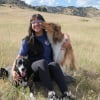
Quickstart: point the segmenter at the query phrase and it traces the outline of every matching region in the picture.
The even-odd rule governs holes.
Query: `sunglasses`
[[[31,24],[40,23],[44,22],[41,20],[35,20],[31,22]]]

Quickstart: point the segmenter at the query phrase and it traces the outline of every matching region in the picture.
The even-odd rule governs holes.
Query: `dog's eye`
[[[21,59],[20,61],[19,59],[18,64],[21,65],[22,63]]]

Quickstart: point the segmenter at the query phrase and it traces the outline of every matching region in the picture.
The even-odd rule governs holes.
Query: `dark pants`
[[[43,60],[40,60],[33,62],[31,67],[34,73],[35,73],[35,77],[33,77],[37,80],[41,80],[39,81],[43,84],[41,85],[45,85],[43,86],[45,87],[49,90],[47,91],[52,91],[53,90],[52,81],[53,78],[54,82],[55,80],[62,93],[66,91],[68,91],[64,77],[63,73],[60,67],[57,63],[53,62],[52,62],[48,64],[47,63],[46,61],[42,59]]]

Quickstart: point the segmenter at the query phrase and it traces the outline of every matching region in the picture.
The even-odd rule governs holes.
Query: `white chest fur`
[[[53,42],[52,46],[54,57],[54,61],[58,63],[60,63],[62,61],[64,57],[65,51],[61,48],[63,43],[58,43],[54,44]]]
[[[66,50],[62,49],[62,46],[65,41],[66,41],[67,37],[64,36],[63,40],[60,42],[54,43],[52,37],[51,38],[49,34],[47,34],[52,47],[54,56],[54,61],[58,63],[62,62],[63,58],[64,60],[65,51]]]

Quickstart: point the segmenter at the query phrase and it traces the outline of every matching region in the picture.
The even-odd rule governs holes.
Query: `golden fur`
[[[42,23],[42,27],[46,30],[49,35],[49,38],[50,36],[51,40],[49,40],[53,42],[53,44],[59,43],[58,44],[63,41],[64,37],[65,38],[64,34],[62,34],[61,30],[61,26],[57,24],[53,23],[44,23],[46,22]],[[70,70],[72,70],[76,69],[75,65],[75,61],[72,47],[71,43],[69,43],[68,47],[65,49],[63,50],[65,51],[64,54],[63,58],[61,62],[59,62],[61,65],[66,67],[66,66],[70,68]],[[69,37],[66,37],[66,41],[68,38]],[[59,56],[60,58],[60,53]]]

